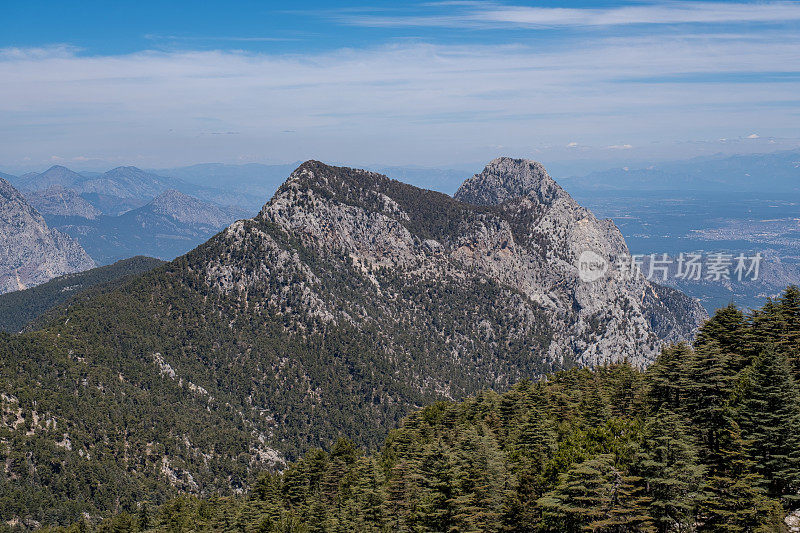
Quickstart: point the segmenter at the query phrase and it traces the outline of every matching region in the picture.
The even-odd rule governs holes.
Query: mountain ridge
[[[9,182],[0,178],[0,233],[4,245],[0,250],[0,292],[7,292],[26,288],[46,281],[57,276],[92,268],[95,264],[79,244],[66,235],[48,226],[44,219]]]
[[[64,516],[77,511],[63,503],[81,493],[86,512],[132,505],[143,482],[162,500],[181,491],[196,493],[239,491],[253,483],[256,471],[281,465],[312,447],[326,447],[343,435],[364,447],[376,446],[410,409],[442,399],[459,399],[487,388],[504,390],[521,379],[579,365],[592,367],[625,358],[642,367],[653,360],[656,349],[673,337],[691,336],[698,310],[686,296],[641,281],[608,280],[608,288],[581,282],[573,261],[577,248],[564,247],[564,240],[576,235],[603,251],[615,251],[625,243],[606,242],[608,227],[582,215],[564,196],[545,206],[528,194],[497,205],[478,206],[392,180],[377,173],[309,161],[299,166],[253,219],[238,220],[189,253],[108,290],[97,289],[52,311],[22,335],[0,336],[0,364],[15,370],[0,374],[0,385],[16,397],[13,407],[57,423],[34,428],[32,434],[18,435],[19,464],[35,469],[40,480],[53,476],[70,480],[70,493],[47,486],[52,508]],[[76,464],[99,468],[101,479],[118,479],[113,494],[96,494]],[[27,450],[50,449],[59,460],[43,463]],[[45,395],[34,393],[42,380],[52,384]],[[23,490],[46,490],[34,482]]]

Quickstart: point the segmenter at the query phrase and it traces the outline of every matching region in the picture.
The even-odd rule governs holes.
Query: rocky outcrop
[[[454,196],[457,200],[477,205],[498,205],[516,198],[527,196],[534,196],[540,204],[548,204],[567,195],[547,173],[543,165],[539,162],[501,157],[490,162],[481,173],[475,175],[464,182]]]
[[[0,231],[2,246],[0,246],[0,293],[24,289],[44,282],[56,276],[84,270],[94,267],[94,263],[80,245],[67,236],[48,227],[44,220],[7,181],[0,179]]]
[[[428,342],[437,337],[447,357],[463,361],[482,352],[487,367],[503,381],[517,379],[532,369],[557,367],[574,363],[592,365],[625,359],[642,366],[653,360],[661,344],[689,338],[706,314],[698,303],[676,291],[653,285],[639,277],[626,278],[612,271],[600,281],[582,281],[577,260],[588,250],[612,266],[628,254],[621,232],[609,221],[598,220],[560,188],[539,163],[502,157],[491,162],[483,172],[466,181],[454,198],[412,187],[371,172],[308,162],[298,168],[255,219],[274,231],[243,221],[235,224],[223,233],[224,246],[248,257],[235,260],[233,254],[218,256],[206,265],[207,282],[218,289],[248,300],[244,306],[277,310],[293,299],[292,314],[304,313],[317,320],[362,328],[376,327],[387,335],[384,349],[392,353],[406,349],[392,337],[395,323],[406,323],[405,330],[425,331]],[[275,228],[310,252],[323,258],[335,273],[349,267],[368,283],[369,293],[358,299],[332,295],[325,282],[332,273],[321,272],[276,239]],[[419,288],[429,283],[450,296],[448,300],[426,297],[424,305],[419,302]],[[269,294],[264,279],[282,279],[281,293]],[[453,328],[431,331],[431,325],[445,316]],[[474,309],[491,299],[491,310],[476,314]],[[256,302],[254,294],[264,295]]]
[[[565,319],[556,329],[558,338],[550,350],[575,351],[580,362],[591,364],[625,357],[640,364],[653,357],[662,343],[691,339],[695,328],[708,317],[701,305],[678,291],[649,282],[630,264],[630,254],[621,233],[611,220],[599,220],[587,209],[581,206],[548,175],[540,163],[520,159],[498,158],[489,163],[484,171],[467,180],[455,194],[457,200],[482,205],[496,205],[504,212],[519,217],[526,213],[537,213],[527,224],[526,232],[543,246],[537,250],[522,246],[517,249],[521,262],[510,269],[488,261],[479,254],[476,264],[479,268],[508,273],[504,280]],[[586,280],[579,269],[582,257],[595,258],[606,269],[602,276]]]

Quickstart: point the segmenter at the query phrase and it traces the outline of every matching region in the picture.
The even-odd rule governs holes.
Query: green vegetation
[[[790,287],[782,297],[746,317],[733,306],[721,310],[703,326],[695,346],[678,345],[667,348],[644,374],[624,364],[559,372],[539,381],[523,380],[505,393],[483,392],[460,403],[438,401],[404,418],[400,428],[391,431],[379,452],[369,453],[341,438],[327,451],[313,449],[279,473],[263,472],[245,496],[209,497],[180,496],[158,507],[145,504],[95,525],[83,520],[66,531],[207,531],[216,530],[298,532],[325,531],[502,531],[561,532],[782,531],[785,511],[800,507],[800,408],[796,351],[787,340],[797,338],[798,330],[798,287]]]
[[[62,305],[83,291],[102,285],[107,288],[119,283],[123,278],[148,271],[163,263],[161,260],[142,256],[137,256],[105,266],[74,274],[64,275],[37,286],[21,291],[17,291],[0,295],[0,331],[17,332],[52,308]]]
[[[465,280],[429,280],[419,284],[388,269],[374,273],[383,288],[409,304],[403,315],[381,306],[372,281],[337,255],[321,256],[275,226],[256,220],[242,223],[253,227],[253,238],[263,234],[302,259],[315,280],[277,269],[248,288],[246,300],[209,287],[205,267],[213,260],[255,271],[264,262],[262,242],[236,243],[225,232],[183,257],[106,290],[99,287],[38,319],[36,330],[16,335],[0,334],[0,392],[5,393],[0,439],[0,458],[8,467],[0,473],[0,515],[25,525],[72,523],[85,513],[93,516],[134,510],[143,498],[156,506],[179,494],[232,494],[253,484],[259,471],[277,467],[313,448],[331,446],[339,437],[349,437],[361,447],[376,448],[409,411],[442,398],[441,386],[458,399],[490,386],[507,387],[525,375],[539,375],[552,369],[537,354],[545,352],[548,336],[546,320],[537,317],[531,328],[507,319],[517,312],[508,290],[477,275]],[[325,322],[308,304],[307,291],[314,290],[355,316],[377,317],[381,321],[356,326],[345,321]],[[472,339],[481,321],[494,329],[496,337],[479,338],[454,356],[453,339]],[[513,345],[501,345],[495,338],[518,338]]]
[[[43,315],[22,334],[0,334],[0,517],[11,526],[29,530],[40,525],[65,526],[115,515],[116,530],[131,524],[187,524],[243,512],[252,526],[267,513],[284,529],[319,524],[360,529],[492,529],[538,523],[556,529],[583,522],[605,524],[639,520],[643,527],[702,514],[706,521],[751,520],[713,495],[734,492],[759,516],[776,502],[792,501],[794,457],[787,446],[754,450],[750,434],[783,435],[794,430],[776,399],[790,396],[798,362],[792,343],[797,334],[791,293],[758,316],[730,315],[737,330],[722,322],[724,336],[709,328],[703,345],[667,358],[659,380],[625,366],[566,372],[592,338],[552,341],[579,318],[573,305],[557,314],[531,300],[527,292],[443,253],[473,239],[488,224],[507,224],[532,249],[531,261],[548,252],[542,236],[523,232],[528,211],[511,205],[474,210],[447,197],[362,172],[309,163],[283,187],[281,195],[256,218],[237,222],[185,256],[109,287],[96,287]],[[613,323],[621,339],[638,337],[633,325],[642,316],[665,327],[683,328],[671,306],[641,314],[627,297],[608,304],[622,315]],[[773,406],[775,427],[760,427],[761,418],[745,414],[765,402]],[[792,379],[757,397],[754,384],[788,376]],[[581,487],[593,488],[579,510],[571,502]],[[666,440],[665,427],[686,437],[679,447]],[[756,363],[769,352],[782,354],[788,362]],[[386,263],[369,259],[401,252],[404,245],[414,248]],[[607,316],[597,316],[594,335],[608,327]],[[708,404],[692,400],[696,390],[710,393]],[[538,383],[519,381],[555,373],[553,377]],[[651,296],[663,306],[666,299],[655,289]],[[336,235],[357,240],[339,245]],[[757,455],[770,454],[765,467]]]

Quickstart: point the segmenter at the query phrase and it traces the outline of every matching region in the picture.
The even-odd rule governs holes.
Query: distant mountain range
[[[175,190],[166,190],[145,205],[116,216],[103,215],[93,218],[53,214],[45,216],[48,222],[76,239],[99,264],[106,264],[137,255],[144,255],[165,260],[170,260],[192,249],[237,219],[245,218],[249,213],[237,208],[219,206],[187,195]]]
[[[779,193],[784,192],[800,193],[800,149],[762,154],[752,154],[729,156],[724,155],[695,158],[689,160],[654,164],[643,168],[625,167],[594,172],[582,177],[565,178],[561,181],[568,190],[592,190],[673,191],[699,191]]]
[[[79,173],[63,166],[56,165],[40,173],[28,173],[17,177],[5,174],[24,192],[25,200],[43,216],[47,224],[75,238],[98,264],[105,264],[136,255],[145,255],[167,260],[187,252],[235,220],[251,215],[263,201],[264,190],[255,191],[254,196],[235,187],[233,178],[221,188],[204,186],[205,178],[194,173],[196,184],[174,177],[164,176],[130,166],[118,167],[103,173]],[[58,270],[58,274],[37,278],[37,283],[64,272]],[[260,189],[269,189],[274,186],[268,183]],[[253,176],[250,185],[258,180]],[[218,170],[217,165],[207,165]]]
[[[97,262],[104,264],[131,255],[143,254],[168,259],[187,251],[236,219],[254,213],[277,189],[294,164],[267,165],[254,163],[239,165],[210,163],[147,171],[131,166],[121,166],[105,172],[76,172],[63,166],[54,166],[41,173],[30,173],[17,177],[4,174],[23,191],[28,202],[43,214],[48,224],[75,237]],[[680,191],[686,194],[694,192],[770,191],[800,194],[800,150],[763,154],[705,157],[690,160],[655,164],[642,168],[617,168],[561,180],[567,190],[585,196],[593,191]],[[371,168],[411,184],[452,194],[462,181],[463,171],[417,167],[387,166]],[[178,219],[178,205],[173,201],[172,212],[150,202],[167,191],[176,191],[184,195]],[[145,227],[156,232],[140,236]],[[189,196],[200,201],[187,204]]]
[[[22,192],[35,192],[42,191],[55,187],[72,190],[91,203],[104,214],[117,215],[133,207],[139,207],[164,191],[172,189],[222,206],[255,207],[263,203],[263,195],[254,196],[227,188],[205,186],[185,181],[175,177],[165,176],[130,166],[117,167],[101,174],[95,173],[77,173],[65,167],[56,165],[41,173],[28,173],[11,180]]]
[[[88,269],[94,266],[94,262],[78,243],[62,233],[49,227],[44,219],[9,182],[0,177],[0,293],[24,289],[48,280],[56,276]]]
[[[103,210],[99,209],[85,198],[72,189],[65,188],[61,185],[53,185],[44,190],[38,190],[26,193],[25,196],[31,205],[40,213],[44,215],[74,216],[89,219],[95,219],[103,214]]]

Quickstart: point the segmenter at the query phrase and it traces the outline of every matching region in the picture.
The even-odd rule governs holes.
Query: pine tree
[[[521,419],[507,431],[509,435],[505,448],[507,451],[511,470],[513,471],[515,484],[503,504],[503,523],[507,531],[530,531],[539,513],[534,503],[542,494],[545,486],[544,465],[556,449],[557,434],[551,421],[543,416],[542,409],[533,402],[528,402],[528,406],[519,415]]]
[[[774,511],[779,504],[766,498],[762,488],[763,478],[753,471],[754,465],[745,455],[743,442],[739,434],[738,427],[734,422],[728,429],[719,434],[720,460],[703,486],[703,493],[698,504],[698,521],[703,524],[703,531],[770,531],[766,527],[774,517]]]
[[[800,287],[793,285],[786,289],[779,300],[780,320],[781,318],[780,326],[781,330],[777,342],[778,349],[787,355],[794,369],[796,379],[800,380]]]
[[[728,306],[718,309],[713,316],[700,327],[695,343],[695,347],[701,347],[711,342],[715,343],[725,353],[741,353],[743,344],[743,334],[747,326],[744,315],[732,302]]]
[[[744,391],[738,409],[738,418],[743,436],[746,440],[748,454],[754,463],[756,469],[764,478],[768,495],[774,498],[782,498],[793,506],[797,506],[800,487],[800,397],[786,355],[773,349],[767,349],[757,359],[748,373]]]
[[[647,369],[647,399],[653,410],[657,411],[663,407],[672,410],[682,409],[686,394],[686,370],[690,363],[693,356],[691,348],[685,344],[679,344],[664,348],[658,356],[654,364]]]
[[[606,400],[600,387],[599,380],[594,375],[582,392],[581,401],[579,405],[579,411],[587,428],[602,426],[611,416],[611,409]]]
[[[389,520],[389,526],[392,531],[401,532],[410,531],[411,515],[414,494],[414,482],[412,478],[412,466],[406,460],[401,460],[393,466],[387,480],[386,514]]]
[[[371,457],[361,458],[358,467],[358,480],[355,489],[355,496],[360,510],[358,527],[358,531],[375,532],[383,530],[386,521],[383,510],[384,502],[384,497],[375,459]]]
[[[775,301],[771,299],[767,299],[766,303],[759,309],[752,311],[749,318],[749,328],[745,333],[745,348],[747,353],[753,356],[760,354],[767,346],[777,343],[781,337],[783,319],[780,305]]]
[[[501,505],[508,489],[508,474],[495,441],[489,434],[482,434],[475,428],[470,428],[461,435],[456,447],[455,474],[458,491],[453,499],[454,519],[458,531],[477,531],[498,530],[501,518]]]
[[[556,488],[539,499],[537,503],[543,510],[543,521],[546,531],[569,533],[576,533],[582,531],[636,532],[655,531],[648,509],[649,499],[640,495],[641,488],[636,485],[640,479],[624,475],[613,463],[613,455],[601,455],[594,458],[575,465],[562,475]]]
[[[711,340],[696,348],[690,360],[686,373],[687,384],[685,405],[687,414],[695,426],[700,439],[700,458],[702,463],[708,466],[710,475],[722,468],[724,451],[721,446],[723,437],[733,423],[733,411],[730,405],[733,377],[730,372],[727,355],[723,353],[715,341]]]
[[[700,494],[698,489],[703,478],[704,470],[697,462],[697,451],[690,435],[691,428],[681,416],[665,406],[647,423],[643,433],[641,449],[635,461],[637,473],[644,478],[646,485],[646,494],[652,499],[649,509],[659,532],[688,531],[692,529],[695,517],[695,512]]]
[[[455,483],[453,459],[439,438],[436,443],[425,451],[420,464],[422,492],[418,509],[419,519],[415,521],[431,531],[449,531],[454,525],[454,499]]]

